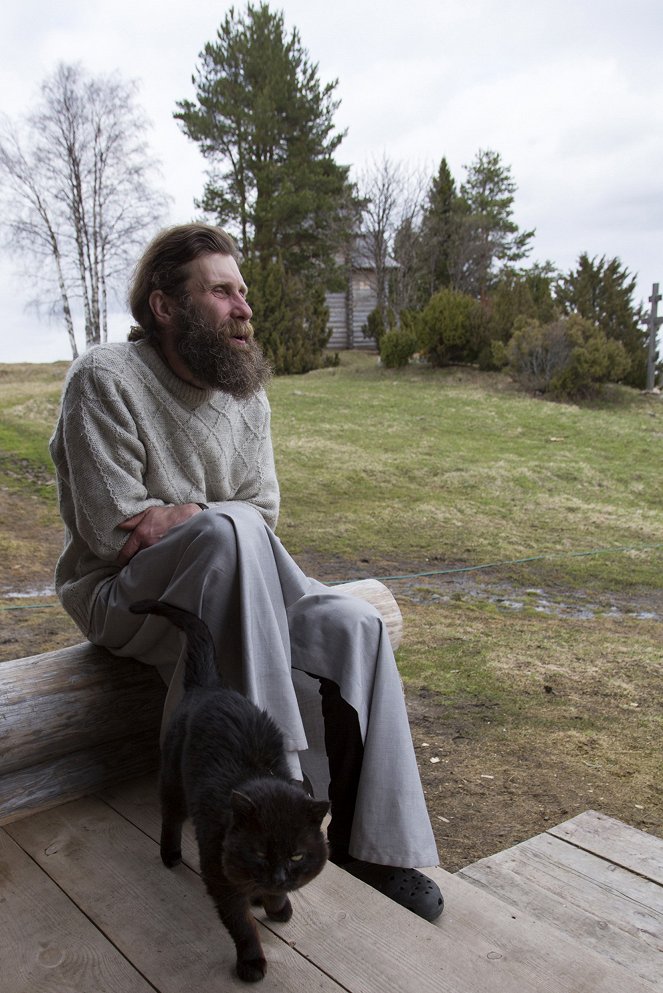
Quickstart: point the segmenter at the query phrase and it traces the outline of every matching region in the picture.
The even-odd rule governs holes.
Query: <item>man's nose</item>
[[[233,307],[232,316],[242,320],[249,320],[252,315],[252,310],[245,298],[239,294],[235,294],[233,302]]]

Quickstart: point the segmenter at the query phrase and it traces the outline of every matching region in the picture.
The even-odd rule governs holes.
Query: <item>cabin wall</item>
[[[364,270],[353,270],[349,291],[326,294],[326,302],[330,313],[329,322],[332,332],[327,348],[332,350],[357,348],[362,349],[375,349],[375,340],[364,336],[362,328],[367,322],[368,316],[378,303],[372,273]]]

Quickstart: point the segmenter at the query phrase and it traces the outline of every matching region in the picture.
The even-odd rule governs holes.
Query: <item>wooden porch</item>
[[[274,924],[258,915],[269,968],[260,990],[284,993],[434,993],[650,993],[663,987],[663,841],[589,811],[507,851],[466,868],[456,875],[433,869],[446,898],[446,910],[435,926],[422,921],[331,864],[318,879],[293,897],[294,915],[288,924]],[[207,993],[249,988],[233,975],[234,951],[198,876],[195,846],[191,832],[185,836],[185,863],[170,872],[160,862],[157,840],[159,829],[155,774],[137,777],[87,797],[10,820],[0,830],[0,988],[5,993]]]

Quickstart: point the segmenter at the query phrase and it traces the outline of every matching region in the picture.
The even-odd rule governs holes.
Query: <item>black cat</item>
[[[258,981],[265,975],[266,964],[250,905],[262,904],[270,920],[288,921],[293,911],[287,893],[303,886],[321,871],[327,859],[327,845],[320,826],[330,804],[310,798],[301,787],[290,782],[281,733],[269,716],[240,694],[222,687],[217,671],[213,643],[205,623],[193,614],[154,599],[131,604],[131,612],[162,614],[187,635],[187,655],[183,697],[172,718],[163,747],[161,766],[161,858],[168,868],[181,862],[181,828],[188,815],[193,821],[198,842],[202,878],[222,920],[234,940],[237,953],[237,974],[245,981]]]

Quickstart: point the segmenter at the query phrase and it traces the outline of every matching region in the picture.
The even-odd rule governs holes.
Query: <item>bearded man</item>
[[[219,228],[194,223],[164,230],[154,239],[137,265],[130,290],[130,306],[136,322],[127,342],[95,346],[73,363],[65,383],[61,413],[51,444],[66,543],[56,569],[56,589],[64,607],[92,643],[158,667],[168,685],[164,724],[181,694],[184,652],[180,635],[161,616],[132,614],[128,605],[145,598],[161,599],[202,617],[212,634],[223,683],[244,694],[273,717],[283,733],[293,779],[309,781],[317,795],[330,794],[332,817],[328,830],[330,859],[429,921],[438,917],[444,903],[436,884],[412,867],[437,863],[437,854],[418,774],[399,678],[383,620],[371,605],[328,588],[304,575],[274,534],[280,503],[270,433],[270,410],[265,390],[271,372],[252,334],[251,314],[233,240]]]

